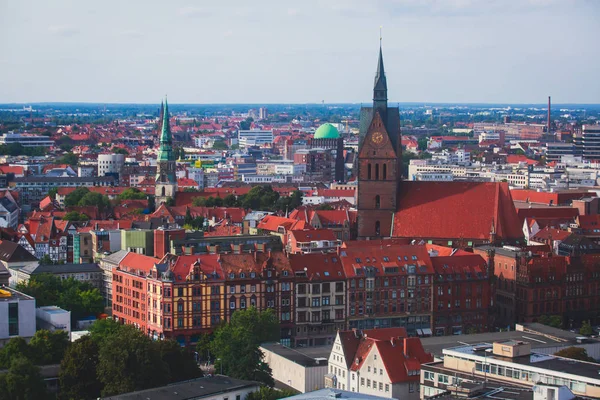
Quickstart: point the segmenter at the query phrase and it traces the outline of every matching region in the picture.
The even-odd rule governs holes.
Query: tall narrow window
[[[381,196],[377,195],[375,197],[375,208],[379,209],[380,207],[380,197]]]
[[[376,221],[375,224],[375,236],[380,236],[380,221]]]
[[[368,165],[368,178],[366,178],[370,180],[371,178],[372,173],[371,175],[371,173],[372,167],[370,163]]]
[[[379,180],[379,164],[377,164],[379,163],[375,164],[375,180]]]
[[[383,164],[382,179],[385,180],[387,179],[387,164]]]
[[[166,195],[166,189],[163,185],[161,192],[163,197]]]

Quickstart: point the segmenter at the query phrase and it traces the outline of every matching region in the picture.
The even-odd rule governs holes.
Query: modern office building
[[[24,147],[53,147],[55,142],[46,136],[37,135],[29,134],[22,134],[11,132],[5,134],[0,136],[0,145],[20,144]]]
[[[254,146],[260,146],[265,144],[269,144],[273,142],[273,130],[263,130],[253,129],[251,130],[239,130],[238,135],[239,147],[244,148]]]
[[[580,137],[577,141],[581,147],[583,158],[587,160],[596,160],[600,159],[600,125],[583,125],[582,128]]]
[[[538,384],[548,384],[558,388],[565,386],[578,396],[589,398],[600,398],[600,364],[563,358],[556,356],[532,352],[530,343],[516,340],[508,340],[492,343],[483,343],[475,345],[464,345],[443,350],[443,360],[427,364],[421,366],[420,381],[422,398],[460,391],[464,392],[471,386],[491,384],[504,384],[529,389]],[[465,393],[465,398],[470,397]]]
[[[125,154],[98,154],[98,176],[101,177],[105,176],[108,174],[120,174],[125,162]]]
[[[5,286],[0,287],[0,347],[3,347],[12,337],[21,337],[28,341],[34,336],[36,329],[36,319],[35,298],[29,296]]]

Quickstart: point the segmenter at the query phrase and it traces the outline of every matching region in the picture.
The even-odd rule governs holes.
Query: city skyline
[[[167,93],[179,104],[247,104],[366,103],[376,68],[374,61],[378,48],[379,26],[383,25],[383,46],[392,103],[542,104],[548,94],[556,104],[597,103],[600,83],[593,79],[593,67],[600,57],[591,49],[600,29],[595,22],[600,6],[590,1],[567,2],[538,0],[518,2],[429,1],[421,2],[404,0],[391,2],[304,2],[295,7],[267,1],[253,8],[236,1],[224,6],[211,6],[198,2],[178,2],[174,5],[152,2],[104,3],[102,9],[76,2],[64,1],[52,6],[36,1],[1,4],[3,36],[12,38],[0,45],[3,54],[8,55],[0,64],[0,84],[4,88],[1,103],[71,102],[155,104],[158,93]]]

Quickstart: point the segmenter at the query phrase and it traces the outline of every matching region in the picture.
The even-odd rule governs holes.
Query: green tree
[[[97,375],[103,386],[102,395],[107,396],[159,386],[169,383],[169,367],[161,358],[160,353],[152,350],[152,341],[139,330],[131,325],[124,325],[117,335],[110,335],[100,344],[97,371]]]
[[[578,347],[569,347],[560,350],[553,355],[562,357],[567,358],[583,361],[589,361],[593,362],[595,361],[592,357],[588,356],[586,349]]]
[[[87,221],[90,219],[89,218],[86,214],[80,213],[76,211],[70,211],[65,214],[63,218],[64,220],[73,221]]]
[[[148,208],[149,212],[153,212],[155,209],[155,197],[153,196],[148,196]]]
[[[122,148],[115,148],[112,150],[114,154],[120,154],[129,155],[129,153],[126,149]]]
[[[283,398],[290,397],[298,394],[299,393],[291,390],[285,390],[287,389],[281,390],[275,389],[271,387],[265,386],[261,386],[258,391],[252,392],[248,394],[245,400],[277,400]]]
[[[99,344],[111,335],[118,334],[123,326],[119,323],[112,319],[101,319],[96,321],[88,328],[89,335],[95,342]]]
[[[422,151],[425,151],[427,148],[428,144],[428,140],[426,137],[422,137],[418,139],[418,149]]]
[[[245,120],[240,122],[239,130],[249,130],[253,121],[253,118],[249,117]]]
[[[198,353],[199,359],[207,361],[213,359],[214,361],[214,357],[211,357],[211,344],[214,337],[213,333],[205,333],[200,335],[196,345],[196,352]]]
[[[184,225],[191,225],[193,221],[193,217],[192,217],[190,208],[187,208],[186,211],[184,219]]]
[[[31,361],[24,357],[16,357],[11,360],[10,368],[7,373],[0,375],[0,399],[5,400],[35,400],[47,398],[46,386],[38,367],[34,365]]]
[[[55,305],[67,310],[71,311],[71,317],[73,325],[78,319],[92,315],[96,315],[104,310],[104,304],[103,299],[98,289],[86,282],[81,282],[71,278],[62,280],[51,274],[41,274],[32,277],[26,284],[21,284],[17,285],[17,289],[36,298],[36,304],[40,306]]]
[[[50,265],[54,264],[54,262],[48,254],[44,254],[39,260],[40,264],[45,265]]]
[[[64,201],[65,206],[68,207],[75,206],[79,205],[80,200],[87,194],[90,193],[89,189],[85,187],[81,187],[76,189],[72,192],[66,195]]]
[[[62,158],[57,159],[58,164],[67,164],[73,166],[77,165],[79,158],[76,154],[70,152],[60,157]]]
[[[236,207],[238,206],[238,202],[236,196],[232,194],[230,194],[226,196],[223,201],[224,206],[229,207]]]
[[[125,189],[122,193],[118,195],[118,199],[121,201],[126,200],[143,200],[147,198],[147,194],[134,187],[130,187],[130,188]]]
[[[234,313],[229,323],[222,326],[215,332],[215,337],[211,344],[211,350],[217,359],[216,367],[217,371],[222,368],[225,374],[237,378],[258,381],[270,386],[274,384],[270,368],[264,361],[264,355],[259,348],[260,343],[277,340],[279,336],[279,324],[276,314],[270,309],[260,313],[256,308],[252,307],[245,310],[241,310]]]
[[[54,187],[49,190],[48,195],[52,200],[56,199],[56,195],[58,190],[58,188]]]
[[[0,349],[0,369],[6,369],[10,367],[11,360],[15,359],[19,357],[30,358],[31,356],[31,349],[23,338],[19,337],[15,337],[10,339],[6,345]]]
[[[60,362],[64,355],[66,350],[69,345],[69,338],[67,332],[60,330],[53,332],[46,330],[38,330],[32,338],[29,344],[33,360],[37,364],[41,365],[56,364]]]
[[[98,354],[99,351],[98,344],[91,335],[86,335],[71,344],[65,353],[61,363],[60,374],[61,399],[92,399],[100,397],[102,385],[97,378]]]
[[[589,336],[593,334],[593,330],[591,325],[589,321],[583,321],[582,325],[579,331],[580,334],[584,335]]]
[[[169,368],[170,383],[171,382],[183,381],[200,377],[203,375],[195,360],[190,352],[182,348],[175,340],[163,340],[152,342],[152,345],[160,355],[161,359]]]
[[[542,323],[542,324],[557,328],[562,328],[563,326],[563,320],[561,316],[557,315],[544,315],[539,318],[538,322]]]
[[[227,150],[228,148],[227,144],[222,140],[217,140],[213,142],[212,149],[217,150]]]
[[[82,197],[78,203],[78,206],[93,206],[98,207],[99,210],[102,211],[110,207],[110,202],[107,196],[101,194],[96,192],[89,192]]]

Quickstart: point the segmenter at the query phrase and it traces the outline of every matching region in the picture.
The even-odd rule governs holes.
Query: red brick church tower
[[[387,85],[384,68],[381,44],[373,93],[373,107],[362,107],[360,115],[360,135],[357,167],[356,174],[358,181],[357,206],[358,214],[358,238],[363,239],[372,239],[391,236],[394,214],[397,208],[397,199],[401,181],[401,141],[399,107],[388,107],[387,98]]]

